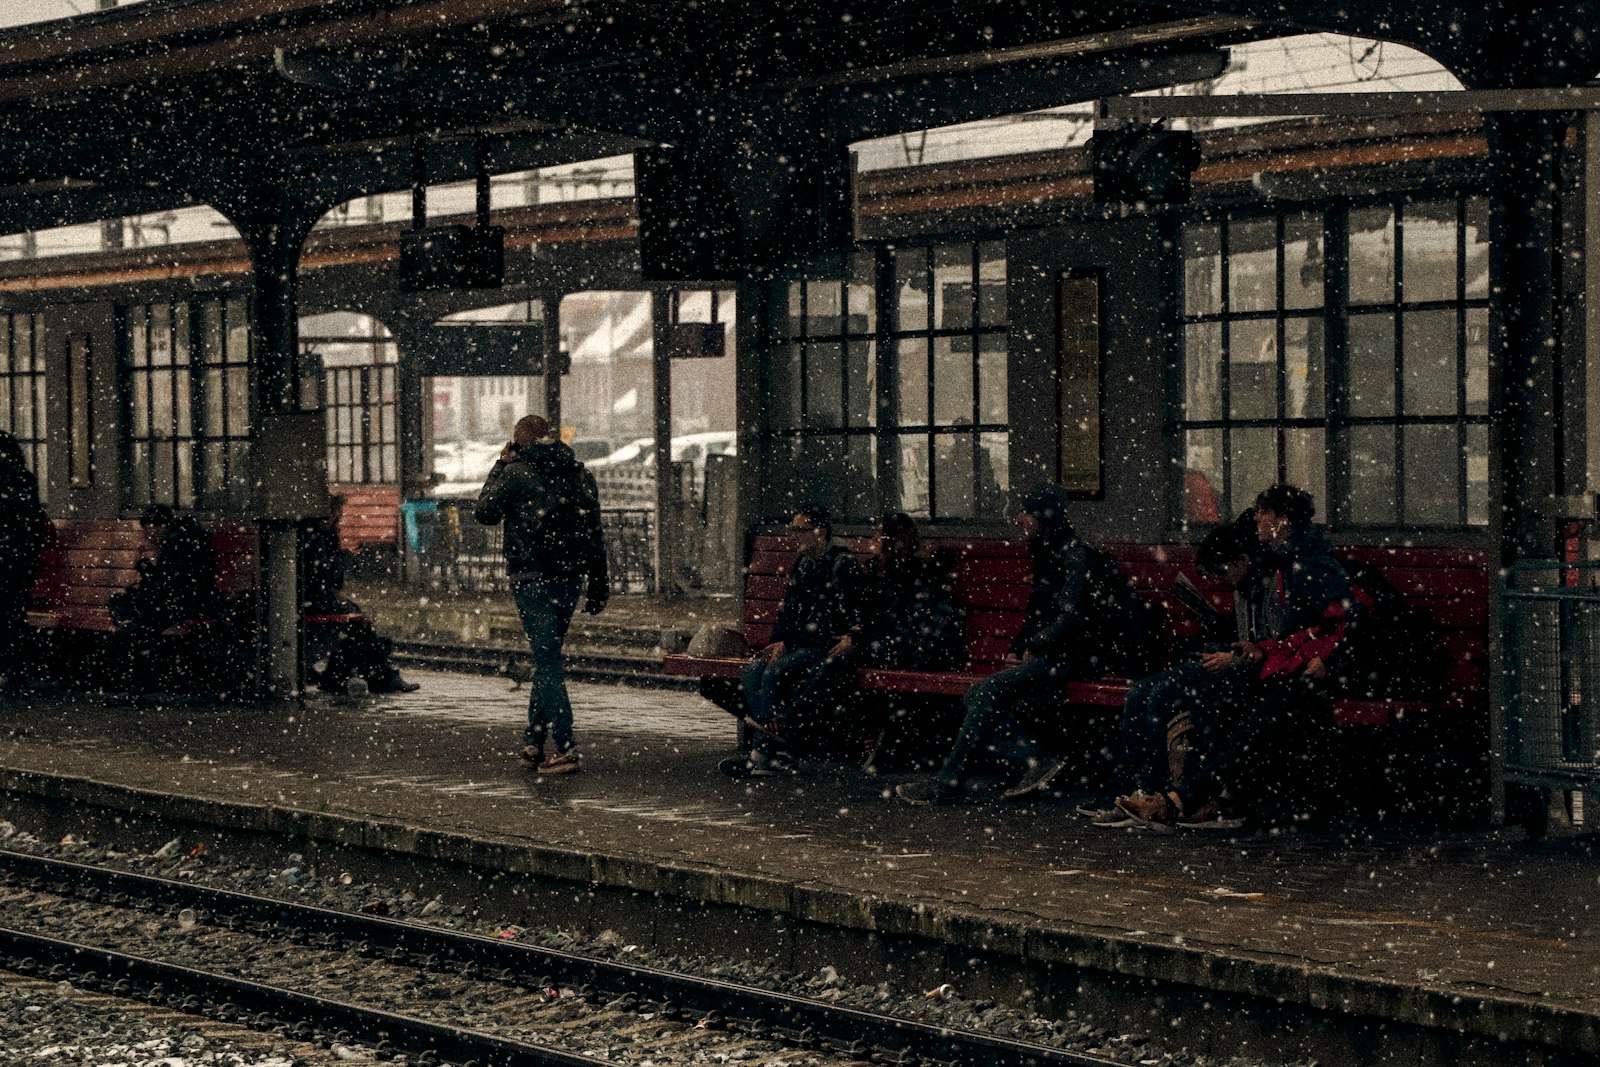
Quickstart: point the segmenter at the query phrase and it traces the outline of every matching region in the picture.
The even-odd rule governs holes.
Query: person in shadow
[[[123,640],[129,680],[136,691],[143,691],[156,674],[156,653],[160,637],[170,629],[184,622],[215,620],[223,613],[217,561],[207,532],[193,516],[176,514],[172,506],[160,504],[149,507],[138,521],[155,550],[154,555],[140,559],[135,566],[140,577],[131,587],[113,596],[108,604],[114,625]],[[182,664],[171,664],[179,672]]]
[[[28,630],[26,620],[28,596],[35,579],[43,547],[47,520],[40,501],[37,478],[28,467],[21,447],[13,435],[0,430],[0,675],[4,676],[6,689],[15,688],[26,667]]]
[[[309,658],[324,664],[309,671],[313,681],[325,692],[348,693],[364,688],[370,693],[413,692],[421,687],[404,679],[392,663],[393,641],[376,633],[369,619],[361,615],[360,607],[343,596],[345,573],[351,554],[341,546],[338,532],[343,500],[335,496],[330,517],[315,519],[303,529],[301,544],[302,608],[314,652]],[[318,616],[358,616],[352,619],[341,618],[330,627],[312,626]]]
[[[1022,493],[1014,516],[1029,545],[1033,564],[1032,587],[1022,626],[1012,644],[1007,666],[972,686],[963,699],[963,720],[950,753],[933,777],[898,784],[894,793],[909,804],[924,804],[960,800],[973,765],[987,754],[1022,774],[1009,792],[1018,796],[1044,789],[1064,767],[1063,761],[1046,759],[1033,727],[1037,714],[1057,701],[1067,682],[1095,680],[1111,671],[1138,672],[1147,660],[1142,608],[1133,589],[1110,556],[1080,539],[1066,514],[1070,497],[1062,487],[1043,483]]]

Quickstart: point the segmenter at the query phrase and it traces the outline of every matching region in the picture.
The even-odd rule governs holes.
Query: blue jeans
[[[1137,791],[1159,794],[1175,784],[1186,809],[1215,798],[1225,784],[1217,774],[1223,762],[1224,741],[1235,719],[1235,703],[1253,675],[1247,667],[1212,672],[1195,660],[1184,662],[1134,683],[1130,688],[1119,721],[1118,781]],[[1191,716],[1194,752],[1183,783],[1171,783],[1168,750],[1168,728],[1173,717],[1186,710]]]
[[[781,736],[785,728],[792,725],[795,683],[813,666],[824,658],[826,651],[817,647],[788,650],[771,660],[755,659],[742,672],[741,679],[751,719],[763,726],[772,726]],[[759,751],[768,752],[782,747],[770,732],[757,731],[752,746]]]
[[[582,579],[563,580],[519,580],[513,582],[512,591],[523,626],[530,643],[533,674],[530,685],[528,725],[524,733],[524,744],[542,748],[549,732],[559,753],[573,748],[573,714],[566,688],[563,659],[563,643],[583,588]]]
[[[956,790],[965,781],[972,760],[986,750],[1013,768],[1023,768],[1038,761],[1040,749],[1038,741],[1025,723],[1025,713],[1029,705],[1045,701],[1076,674],[1071,667],[1042,658],[1036,658],[1003,669],[971,687],[963,698],[964,717],[951,751],[937,775],[945,790]]]

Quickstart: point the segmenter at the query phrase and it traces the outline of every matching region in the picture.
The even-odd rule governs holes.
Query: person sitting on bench
[[[1237,819],[1223,817],[1223,790],[1212,771],[1212,756],[1221,740],[1210,735],[1230,718],[1225,712],[1253,693],[1254,670],[1233,650],[1234,642],[1260,642],[1276,635],[1279,614],[1275,596],[1275,574],[1265,571],[1258,562],[1262,554],[1251,508],[1230,525],[1211,530],[1198,545],[1196,563],[1202,573],[1233,587],[1233,613],[1219,612],[1202,598],[1193,604],[1205,624],[1207,640],[1193,654],[1160,673],[1139,680],[1130,686],[1119,721],[1119,753],[1116,782],[1132,795],[1174,792],[1185,815],[1177,821],[1182,826],[1221,828],[1237,825]],[[1100,827],[1122,827],[1139,821],[1114,803],[1106,808],[1086,804],[1078,809]],[[1189,596],[1200,596],[1191,584]]]
[[[218,587],[218,564],[207,532],[193,516],[178,516],[171,506],[160,504],[149,507],[138,521],[156,550],[154,556],[142,558],[134,565],[140,576],[131,587],[112,596],[108,605],[114,625],[126,641],[133,687],[141,691],[153,673],[152,658],[157,640],[165,631],[184,622],[216,619],[221,614],[222,600]]]
[[[376,633],[369,619],[362,617],[321,629],[333,631],[308,644],[323,655],[307,657],[324,662],[322,668],[309,671],[316,684],[326,692],[352,694],[363,688],[372,693],[413,692],[421,687],[416,683],[406,681],[391,661],[394,648],[393,641]],[[361,615],[359,606],[343,596],[345,569],[351,554],[340,546],[338,531],[343,502],[342,497],[334,496],[331,518],[314,520],[305,529],[301,544],[303,610],[306,616]]]
[[[1244,811],[1261,808],[1265,782],[1281,779],[1292,737],[1313,733],[1315,723],[1308,717],[1326,709],[1328,687],[1335,662],[1347,651],[1349,630],[1370,607],[1371,600],[1354,587],[1324,540],[1311,528],[1316,506],[1308,491],[1283,483],[1270,487],[1256,497],[1254,520],[1262,553],[1260,566],[1270,578],[1278,615],[1275,635],[1263,641],[1239,641],[1225,656],[1249,669],[1249,688],[1230,706],[1203,706],[1192,714],[1197,717],[1216,716],[1222,724],[1199,723],[1211,775]],[[1188,811],[1181,793],[1156,791],[1117,798],[1116,807],[1140,822],[1171,825],[1200,813]]]
[[[1067,516],[1068,493],[1057,485],[1039,485],[1021,494],[1015,518],[1030,547],[1033,560],[1032,589],[1022,626],[1010,649],[1012,664],[971,687],[963,699],[963,721],[949,755],[934,777],[900,784],[895,794],[914,805],[960,799],[971,765],[986,751],[1023,774],[1022,786],[1058,765],[1044,760],[1028,720],[1037,710],[1055,703],[1067,682],[1094,680],[1111,671],[1138,671],[1146,660],[1142,611],[1133,589],[1108,555],[1080,540]]]
[[[794,772],[794,760],[787,742],[795,729],[797,712],[817,702],[823,690],[836,688],[835,673],[854,669],[852,651],[860,629],[859,614],[862,572],[845,547],[831,543],[831,517],[825,509],[810,505],[795,512],[789,530],[800,546],[769,645],[758,652],[740,677],[749,716],[756,726],[751,754],[723,760],[718,767],[730,777],[767,777]]]

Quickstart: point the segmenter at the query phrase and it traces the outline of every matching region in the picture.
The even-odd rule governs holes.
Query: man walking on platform
[[[585,598],[585,612],[598,615],[609,599],[609,583],[596,482],[569,447],[554,438],[546,418],[530,414],[520,419],[481,491],[475,511],[478,522],[490,525],[505,523],[503,545],[512,592],[531,647],[533,665],[528,722],[520,758],[542,774],[572,773],[581,767],[573,733],[573,714],[565,683],[562,645],[580,596]],[[554,750],[546,755],[546,740],[553,740]]]

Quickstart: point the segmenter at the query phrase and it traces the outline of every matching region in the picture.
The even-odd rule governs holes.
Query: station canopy
[[[500,173],[660,147],[718,161],[733,202],[756,198],[767,178],[739,187],[740,160],[781,159],[793,171],[855,141],[1214,77],[1230,44],[1320,30],[1397,41],[1433,56],[1471,87],[1580,84],[1596,74],[1595,2],[1392,5],[1378,0],[1108,4],[927,0],[869,4],[831,0],[587,3],[553,0],[150,0],[105,11],[0,31],[0,232],[15,232],[210,203],[240,224],[289,207],[320,211],[367,193],[471,178],[481,167]]]

